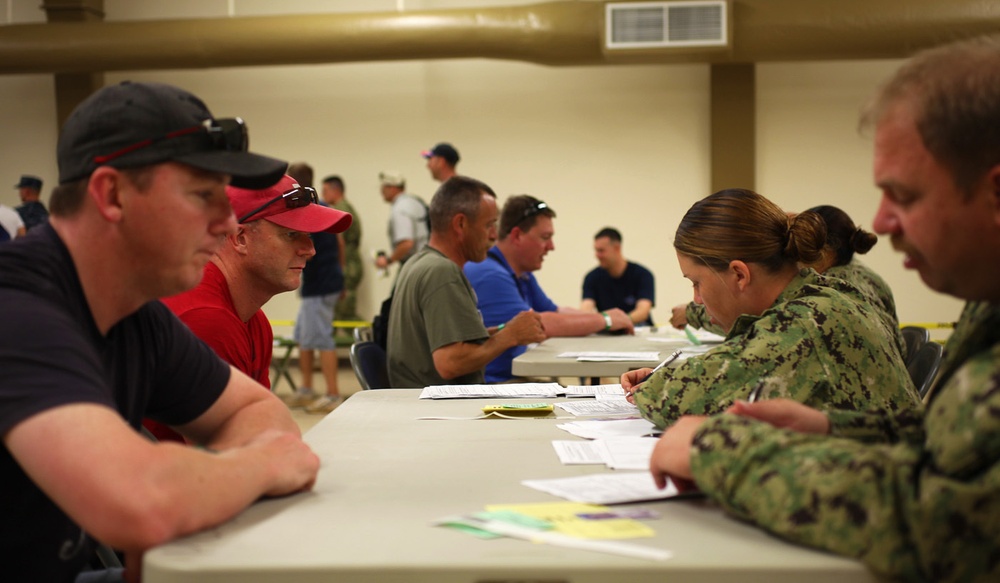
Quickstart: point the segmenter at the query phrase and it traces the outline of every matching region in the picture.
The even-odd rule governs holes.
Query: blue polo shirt
[[[480,263],[467,262],[463,269],[477,296],[477,304],[486,326],[491,327],[507,322],[522,311],[551,312],[558,310],[558,306],[543,292],[532,273],[527,273],[518,278],[502,253],[495,245],[488,253],[488,257]],[[504,352],[487,365],[485,379],[487,383],[503,382],[512,379],[511,361],[527,349],[523,346],[516,346]]]

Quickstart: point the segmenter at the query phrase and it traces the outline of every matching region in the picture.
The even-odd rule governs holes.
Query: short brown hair
[[[501,212],[498,236],[500,240],[504,240],[516,226],[525,231],[530,230],[535,224],[539,215],[555,218],[556,214],[554,210],[542,201],[532,196],[526,194],[511,196],[505,203]]]
[[[877,125],[895,104],[907,102],[915,108],[916,126],[924,145],[934,158],[952,173],[956,186],[968,194],[989,169],[1000,163],[1000,34],[966,40],[922,51],[907,62],[885,83],[862,114],[860,125],[862,129],[870,129]]]
[[[758,193],[743,189],[728,189],[717,192],[694,204],[684,216],[675,234],[674,247],[679,252],[702,261],[715,270],[723,270],[734,260],[760,264],[773,273],[798,262],[811,263],[817,260],[824,245],[826,234],[824,223],[817,213],[806,211],[791,218],[781,208]]]

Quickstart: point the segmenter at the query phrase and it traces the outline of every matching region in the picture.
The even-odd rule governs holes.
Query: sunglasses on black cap
[[[241,224],[247,223],[248,219],[258,214],[280,200],[284,200],[285,208],[292,209],[304,207],[314,203],[318,203],[318,196],[314,188],[300,186],[284,193],[270,200],[259,207],[245,214],[237,220]]]
[[[130,153],[162,141],[200,133],[205,131],[211,140],[213,150],[224,151],[247,151],[249,143],[247,127],[241,118],[225,118],[221,119],[207,119],[198,125],[171,132],[159,137],[147,139],[125,147],[112,153],[94,157],[94,163],[103,164]]]
[[[549,208],[547,204],[540,201],[525,209],[522,215],[521,220],[529,218],[536,215]]]

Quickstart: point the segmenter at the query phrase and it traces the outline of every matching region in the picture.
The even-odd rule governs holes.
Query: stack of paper
[[[425,387],[420,394],[420,399],[482,398],[514,398],[518,397],[531,398],[554,398],[563,392],[563,388],[557,383],[523,383],[519,384],[479,385],[442,385]]]
[[[451,516],[435,521],[436,525],[452,527],[483,538],[507,537],[563,547],[607,553],[651,560],[667,560],[673,555],[670,551],[627,543],[619,542],[620,539],[654,536],[651,528],[629,517],[619,516],[608,507],[571,503],[545,503],[541,504],[498,505],[487,506],[487,511],[458,516]]]
[[[671,498],[680,493],[671,481],[663,491],[657,488],[652,476],[649,472],[629,472],[627,473],[606,473],[565,478],[521,481],[523,485],[573,501],[597,504],[613,504]]]
[[[649,437],[618,437],[589,441],[555,440],[552,443],[561,462],[565,465],[596,464],[605,464],[609,469],[626,470],[645,470],[649,468],[650,459],[657,440]]]
[[[632,416],[634,417],[639,415],[637,407],[633,403],[629,403],[623,395],[616,398],[599,398],[595,400],[576,401],[565,403],[557,403],[556,406],[575,416]]]
[[[578,352],[564,352],[557,355],[558,358],[574,358],[579,361],[600,362],[627,361],[625,362],[637,361],[642,362],[646,361],[651,362],[659,362],[659,352],[653,351],[624,352],[616,351],[580,351]]]
[[[582,397],[595,397],[599,399],[608,396],[625,396],[624,388],[618,383],[613,384],[591,385],[570,385],[563,389],[563,394],[567,397],[571,398]]]
[[[656,431],[655,426],[649,421],[642,419],[615,419],[613,420],[595,420],[573,421],[557,425],[557,427],[577,436],[587,439],[593,439],[617,437],[639,437],[646,436]]]

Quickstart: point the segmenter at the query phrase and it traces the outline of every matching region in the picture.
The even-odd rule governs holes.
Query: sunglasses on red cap
[[[252,217],[260,213],[275,203],[283,199],[286,209],[292,209],[304,207],[314,203],[318,203],[318,197],[315,189],[308,187],[303,187],[299,186],[280,195],[268,201],[259,207],[245,214],[238,219],[238,223],[243,224],[247,222]]]
[[[147,139],[125,147],[109,154],[94,157],[94,163],[103,164],[130,153],[162,141],[195,134],[199,132],[206,132],[211,140],[212,150],[225,151],[247,151],[249,141],[247,128],[242,118],[225,118],[221,119],[206,119],[199,125],[174,131],[158,137]]]

